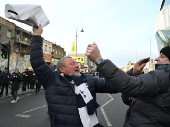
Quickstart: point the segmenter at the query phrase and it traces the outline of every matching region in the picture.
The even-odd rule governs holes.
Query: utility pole
[[[151,57],[151,37],[150,39],[150,59]]]
[[[77,48],[78,50],[77,45],[77,30],[79,29],[76,29],[76,62],[77,60]],[[82,30],[79,32],[84,32],[83,27]]]
[[[77,60],[77,28],[76,30],[76,62]]]
[[[10,56],[10,41],[9,41],[8,54],[8,63],[7,66],[9,70],[9,66]]]
[[[151,58],[151,36],[150,38],[150,60]],[[151,69],[151,59],[149,62],[149,69]]]

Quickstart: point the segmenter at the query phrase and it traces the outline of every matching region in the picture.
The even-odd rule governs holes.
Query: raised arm
[[[101,63],[97,64],[98,70],[107,81],[118,91],[128,95],[128,96],[135,97],[150,97],[156,94],[163,92],[165,92],[169,86],[169,74],[164,72],[163,70],[161,71],[155,71],[145,74],[140,75],[136,77],[137,76],[130,76],[121,70],[116,66],[109,60],[103,60]],[[100,52],[97,45],[95,44],[89,44],[87,49],[86,54],[90,60],[96,63],[96,62],[100,55]]]
[[[54,73],[50,67],[45,62],[43,55],[42,45],[43,43],[43,37],[42,39],[41,35],[43,31],[43,29],[41,25],[40,24],[39,28],[33,27],[33,35],[30,47],[31,51],[30,56],[30,61],[35,74],[41,85],[45,88],[49,85],[52,83],[50,83],[52,78],[54,77]]]

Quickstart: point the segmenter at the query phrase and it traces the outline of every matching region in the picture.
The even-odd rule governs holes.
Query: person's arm
[[[51,81],[55,74],[45,61],[43,55],[42,45],[43,43],[43,38],[41,36],[43,29],[41,25],[40,24],[39,28],[33,27],[33,35],[30,47],[31,51],[30,56],[30,61],[35,74],[37,78],[41,85],[45,88],[51,84]]]
[[[11,79],[9,80],[13,81],[14,79],[14,74],[12,72]]]
[[[94,76],[88,75],[88,80],[94,81],[95,87],[96,94],[97,93],[120,93],[116,90],[115,89],[115,88],[110,85],[104,78],[95,78]]]
[[[170,78],[169,80],[169,75],[163,71],[155,71],[145,74],[140,75],[136,77],[134,76],[130,76],[121,70],[116,66],[109,60],[105,60],[96,66],[98,70],[107,81],[118,91],[128,95],[128,96],[135,97],[149,97],[159,93],[167,91],[167,89],[169,86]],[[98,58],[98,56],[102,56],[100,54],[100,52],[96,44],[90,44],[87,49],[86,54],[91,61],[95,62]]]
[[[10,74],[12,73],[8,73],[9,79],[10,80],[14,77]]]
[[[145,74],[140,75],[136,77],[134,76],[130,76],[128,75],[117,67],[109,60],[105,60],[101,65],[98,65],[98,69],[103,76],[116,90],[128,95],[128,96],[135,97],[149,97],[157,94],[167,90],[169,82],[169,76],[163,71],[155,71]]]
[[[101,78],[97,80],[96,91],[98,93],[119,93],[119,91],[118,91],[109,83],[103,78]]]
[[[23,76],[20,74],[18,74],[18,78],[20,82],[21,81],[23,80]]]

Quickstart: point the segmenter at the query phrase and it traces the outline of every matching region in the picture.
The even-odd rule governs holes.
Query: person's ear
[[[167,63],[170,64],[170,61]]]
[[[59,70],[61,73],[64,73],[65,71],[64,67],[60,67]]]

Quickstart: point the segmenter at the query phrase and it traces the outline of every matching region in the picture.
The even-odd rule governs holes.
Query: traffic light
[[[2,43],[1,46],[2,44],[1,52],[2,50],[1,56],[2,58],[7,59],[9,48],[9,43]]]

